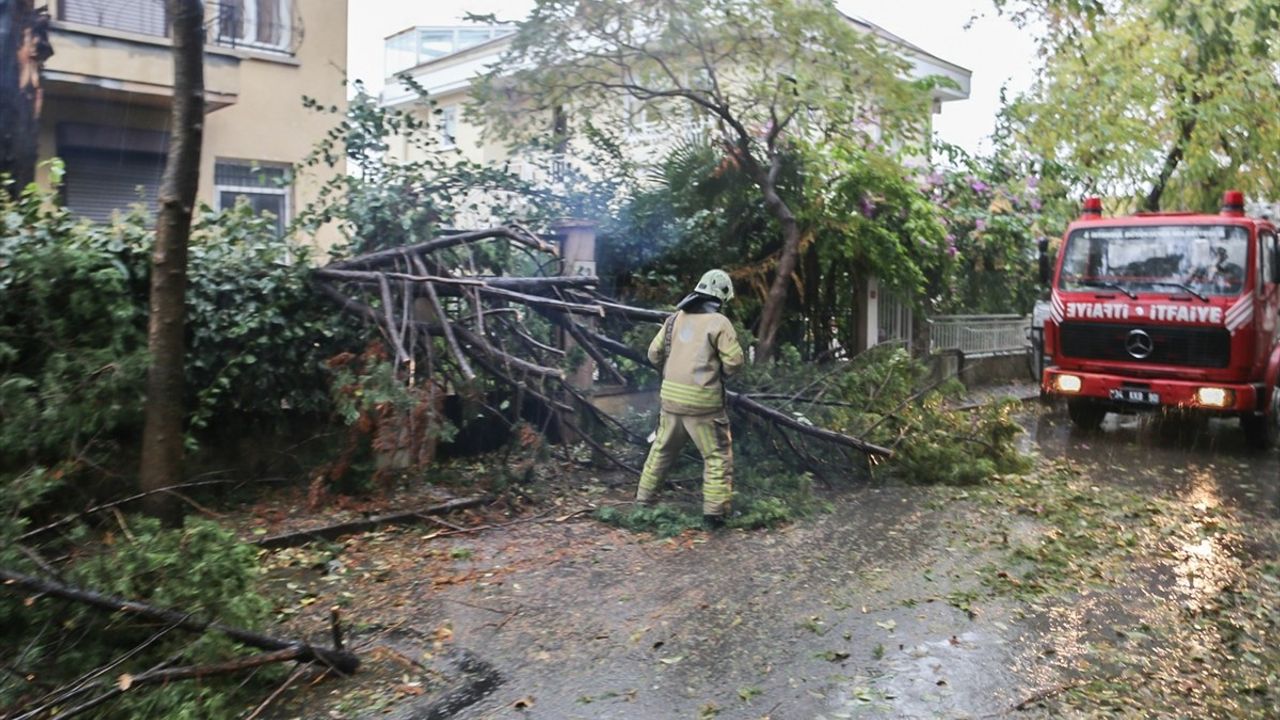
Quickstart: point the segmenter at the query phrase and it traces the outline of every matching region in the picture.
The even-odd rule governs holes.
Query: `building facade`
[[[383,106],[416,112],[426,112],[415,89],[397,78],[402,74],[410,76],[435,104],[438,120],[434,124],[439,148],[456,148],[466,159],[483,163],[505,163],[510,171],[527,181],[548,181],[547,169],[556,167],[555,156],[536,162],[511,156],[502,141],[486,137],[481,126],[468,122],[465,112],[474,79],[497,65],[510,42],[516,27],[506,26],[414,27],[386,38],[387,83],[380,98]],[[869,21],[846,17],[859,31],[875,35],[882,43],[906,61],[908,79],[941,78],[932,90],[931,115],[941,113],[945,104],[969,98],[971,71],[941,58]],[[910,304],[881,290],[875,277],[865,280],[856,303],[860,306],[857,352],[886,341],[912,345],[915,323]],[[627,119],[622,140],[630,159],[641,164],[660,159],[681,136],[668,118],[654,117],[660,110],[626,98],[627,107],[620,108],[620,116]],[[391,145],[391,155],[413,162],[420,149],[406,141]],[[711,126],[690,115],[686,129],[689,134],[703,132]],[[547,123],[550,135],[556,122]]]
[[[206,111],[198,199],[216,208],[231,206],[242,195],[259,211],[271,213],[281,229],[343,167],[308,170],[289,183],[289,174],[338,119],[303,107],[304,94],[325,107],[346,108],[347,0],[223,0],[206,3],[205,60]],[[95,221],[108,221],[113,213],[141,200],[153,209],[168,144],[173,87],[173,57],[164,0],[50,0],[52,57],[45,63],[39,143],[39,158],[60,157],[64,162],[63,199],[72,212]],[[313,241],[324,247],[338,240],[336,230],[325,228]],[[41,166],[37,180],[48,182],[48,168]]]
[[[397,78],[404,73],[427,92],[439,112],[439,139],[443,147],[455,147],[468,159],[479,162],[500,162],[512,160],[514,170],[527,175],[534,173],[509,157],[505,145],[485,137],[482,128],[468,122],[464,111],[474,78],[498,64],[516,29],[512,24],[490,26],[414,27],[387,37],[385,47],[386,84],[380,98],[383,106],[402,109],[420,107],[418,93]],[[858,29],[875,35],[908,63],[910,80],[934,77],[947,79],[932,90],[932,114],[941,113],[945,103],[968,99],[972,72],[965,68],[945,60],[871,22],[862,19],[847,18]],[[635,160],[658,159],[674,140],[671,125],[648,116],[653,111],[640,107],[620,108],[628,119],[626,149]],[[398,147],[392,145],[391,152],[404,159],[415,159],[408,143]]]

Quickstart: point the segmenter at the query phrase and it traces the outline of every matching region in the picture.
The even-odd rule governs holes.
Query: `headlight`
[[[1203,387],[1196,390],[1196,400],[1197,404],[1205,407],[1224,408],[1234,405],[1234,392],[1228,389],[1213,387]]]
[[[1082,379],[1078,376],[1065,374],[1055,375],[1054,383],[1057,390],[1064,393],[1076,393],[1080,391],[1082,387]]]

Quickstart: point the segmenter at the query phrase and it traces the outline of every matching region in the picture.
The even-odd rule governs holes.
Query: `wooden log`
[[[598,367],[603,368],[620,385],[627,386],[627,381],[613,364],[590,339],[580,326],[562,314],[563,322],[557,323],[569,333],[573,338],[596,363]]]
[[[731,407],[739,411],[758,416],[804,435],[858,450],[870,455],[893,457],[893,450],[866,442],[860,439],[820,427],[804,424],[782,412],[772,409],[750,398],[728,390],[726,394]]]
[[[453,330],[463,341],[473,349],[477,349],[497,361],[508,364],[529,373],[559,379],[565,378],[563,370],[541,366],[511,355],[493,346],[485,339],[461,326],[456,326]]]
[[[536,283],[527,284],[511,283],[493,283],[471,278],[455,278],[424,274],[414,275],[402,273],[331,269],[315,270],[316,276],[324,279],[345,281],[365,285],[380,285],[390,279],[404,280],[414,282],[416,287],[423,288],[441,285],[435,292],[446,295],[463,295],[467,289],[476,289],[488,295],[499,297],[532,306],[552,308],[572,313],[601,317],[605,315],[605,309],[597,303],[579,303],[545,297],[509,289],[505,286],[529,287],[533,289],[551,288],[555,285]],[[533,278],[521,278],[518,280],[537,280]]]
[[[370,531],[386,525],[402,524],[419,522],[432,515],[437,515],[481,505],[489,499],[484,496],[476,496],[467,498],[457,499],[422,509],[385,514],[378,516],[328,525],[318,528],[301,530],[269,536],[253,541],[254,544],[265,549],[275,549],[300,546],[316,540],[333,540],[341,536]]]
[[[387,264],[410,255],[419,255],[491,239],[502,238],[539,251],[555,254],[556,250],[553,246],[533,236],[525,230],[506,227],[498,227],[446,236],[407,246],[387,249],[366,254],[330,264],[331,267],[340,268],[373,267]]]
[[[120,612],[173,625],[177,628],[199,633],[211,631],[217,632],[243,644],[271,651],[293,650],[297,652],[295,659],[302,661],[318,661],[347,674],[354,672],[361,665],[359,660],[353,653],[311,645],[300,641],[266,635],[208,620],[193,618],[190,613],[107,595],[50,580],[36,578],[0,567],[0,587],[11,592],[34,592],[85,604],[96,609],[114,613]]]
[[[314,283],[313,285],[318,291],[336,301],[340,305],[341,309],[376,325],[379,321],[376,311],[371,307],[342,293],[326,283]]]
[[[488,287],[523,292],[527,292],[560,288],[582,288],[593,287],[598,284],[598,278],[591,276],[577,276],[567,277],[557,276],[535,277],[500,276],[478,276],[456,277],[431,274],[420,268],[421,259],[414,256],[415,269],[420,269],[417,274],[398,272],[382,272],[324,267],[312,271],[314,275],[321,278],[335,280],[365,281],[373,279],[377,275],[383,275],[389,279],[413,282],[426,282],[463,287]]]
[[[428,283],[424,287],[429,301],[443,332],[447,347],[465,378],[469,381],[474,381],[476,376],[459,345],[451,323],[447,319],[442,305],[432,284]]]
[[[607,315],[616,315],[630,319],[650,322],[663,323],[671,315],[671,311],[663,311],[626,305],[607,300],[597,295],[570,290],[569,294],[581,301],[590,301],[602,307]]]

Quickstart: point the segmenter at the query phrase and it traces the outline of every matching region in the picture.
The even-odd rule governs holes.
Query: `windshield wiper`
[[[1193,289],[1192,287],[1185,283],[1173,281],[1154,281],[1146,283],[1153,286],[1177,287],[1205,302],[1210,302],[1207,296]]]
[[[1131,299],[1136,300],[1137,294],[1125,287],[1117,283],[1111,281],[1093,280],[1078,280],[1078,284],[1088,287],[1099,287],[1113,289],[1117,290],[1123,293]]]

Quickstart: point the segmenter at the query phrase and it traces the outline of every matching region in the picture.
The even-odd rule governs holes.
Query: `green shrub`
[[[39,465],[67,473],[120,463],[138,441],[147,362],[146,335],[149,255],[154,235],[150,220],[137,209],[99,226],[77,220],[48,193],[31,188],[16,201],[0,196],[0,480]],[[306,250],[275,236],[271,225],[243,204],[222,212],[200,209],[193,230],[189,263],[186,370],[190,429],[252,432],[302,413],[327,414],[331,406],[323,359],[354,343],[355,332],[330,304],[318,298],[306,285],[310,262]]]
[[[269,617],[270,603],[255,591],[260,574],[255,547],[238,542],[233,533],[208,520],[189,518],[182,529],[164,530],[155,519],[121,516],[119,529],[93,545],[95,554],[62,568],[69,583],[110,594],[191,612],[194,619],[215,619],[230,625],[252,629],[263,627]],[[79,699],[87,699],[111,687],[122,673],[139,673],[164,661],[178,666],[226,661],[252,652],[216,633],[196,635],[180,630],[166,631],[164,625],[106,613],[81,604],[40,597],[29,603],[21,595],[0,594],[0,644],[20,650],[10,660],[24,674],[38,678],[41,688],[59,687],[136,649],[135,653],[105,676],[103,687]],[[253,676],[252,687],[244,687],[244,677],[230,676],[136,688],[88,717],[115,718],[232,718],[242,712],[248,700],[281,671],[269,667]],[[33,700],[33,688],[18,677],[0,673],[0,709]]]

